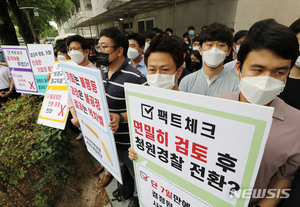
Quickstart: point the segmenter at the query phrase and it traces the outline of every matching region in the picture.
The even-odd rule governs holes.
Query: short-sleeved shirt
[[[135,68],[131,65],[125,60],[123,64],[118,68],[116,72],[113,73],[110,79],[108,79],[108,69],[107,67],[102,70],[102,75],[108,106],[110,113],[122,113],[127,111],[126,108],[124,85],[125,82],[139,84],[147,84],[146,78],[142,75],[140,71]],[[116,142],[117,148],[122,149],[128,149],[130,145],[128,123],[120,123],[117,132],[114,133],[115,140]]]
[[[146,77],[147,77],[147,71],[148,73],[147,68],[147,67],[144,61],[144,56],[142,59],[135,67],[137,69]],[[132,65],[131,59],[128,63],[131,65]]]
[[[10,80],[11,76],[9,68],[5,66],[0,65],[0,90],[9,88],[10,86]]]
[[[238,90],[238,77],[237,77],[229,72],[223,70],[222,72],[215,76],[214,77],[212,83],[209,79],[209,76],[206,75],[202,67],[202,69],[188,75],[183,78],[180,83],[179,88],[180,91],[199,94],[204,95],[213,96],[217,94],[220,94],[233,92]]]
[[[254,187],[254,189],[268,189],[268,186],[271,180],[274,175],[281,179],[294,179],[295,174],[300,164],[300,111],[292,107],[287,104],[281,99],[277,97],[271,103],[270,107],[274,107],[273,121],[271,127],[268,139],[266,145],[256,180]],[[239,97],[240,91],[234,93],[218,95],[218,97],[239,101]],[[259,198],[251,198],[249,207],[259,202]]]

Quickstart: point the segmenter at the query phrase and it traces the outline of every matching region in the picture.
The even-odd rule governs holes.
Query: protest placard
[[[60,129],[64,130],[69,110],[67,106],[68,88],[62,71],[59,62],[55,62],[53,66],[53,70],[52,71],[50,80],[46,91],[41,109],[39,115],[37,123],[43,125]],[[69,60],[64,62],[70,62]]]
[[[137,152],[138,158],[134,163],[140,206],[170,206],[177,207],[181,206],[196,207],[208,206],[221,207],[244,207],[248,205],[249,199],[235,196],[237,191],[241,189],[252,189],[255,181],[272,121],[273,108],[244,103],[212,97],[126,83],[125,88],[128,119],[132,148]]]
[[[32,68],[34,74],[38,89],[39,94],[45,94],[48,82],[47,77],[46,79],[47,74],[51,73],[51,70],[55,60],[54,57],[53,46],[50,44],[27,44],[29,56],[31,62]]]
[[[7,46],[3,45],[1,47],[6,60],[8,66],[11,72],[12,77],[16,91],[20,93],[38,94],[38,89],[32,69],[26,46]]]
[[[101,73],[99,69],[93,69],[72,64],[73,63],[61,63],[61,65],[69,90],[77,115],[87,148],[90,153],[122,184],[122,180],[115,142],[113,134],[109,127],[110,117],[105,92],[101,76]]]

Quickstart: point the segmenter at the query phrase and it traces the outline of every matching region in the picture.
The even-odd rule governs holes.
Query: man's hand
[[[138,157],[136,151],[135,153],[135,149],[134,151],[131,147],[128,149],[128,156],[130,160],[136,160]]]
[[[72,124],[77,127],[79,127],[80,126],[79,121],[77,117],[78,116],[74,117],[71,119]]]
[[[119,127],[120,118],[119,114],[114,113],[110,113],[110,116],[111,120],[109,124],[110,129],[113,131],[114,134],[118,129]]]
[[[9,96],[10,92],[8,91],[3,91],[1,92],[0,93],[0,97],[4,98]]]

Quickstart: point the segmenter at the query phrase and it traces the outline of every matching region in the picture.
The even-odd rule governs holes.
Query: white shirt
[[[5,66],[0,65],[0,90],[5,89],[10,87],[10,79],[8,79],[12,77],[11,76],[9,68]]]

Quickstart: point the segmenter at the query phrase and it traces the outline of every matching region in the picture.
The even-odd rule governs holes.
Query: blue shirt
[[[221,94],[233,92],[238,90],[239,89],[238,84],[238,77],[229,72],[224,70],[220,73],[215,76],[214,77],[212,83],[209,79],[209,76],[206,75],[203,69],[203,68],[195,72],[184,77],[181,81],[179,86],[179,90],[181,91],[199,94],[203,95],[214,96],[218,94]]]
[[[142,59],[135,67],[137,69],[146,77],[147,77],[147,67],[144,61],[144,55]],[[128,63],[131,65],[132,65],[131,59]]]

